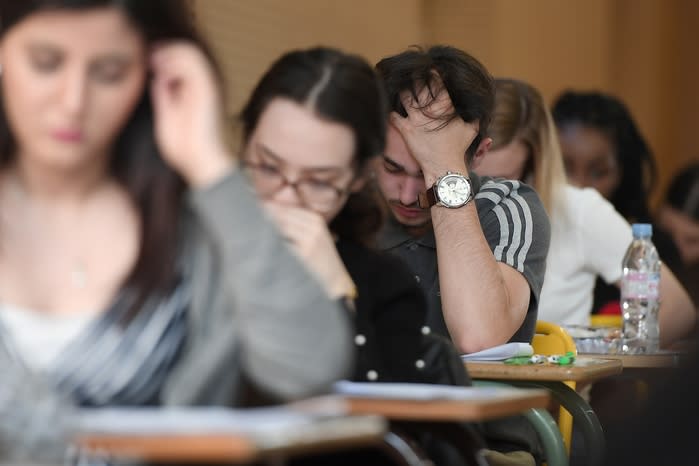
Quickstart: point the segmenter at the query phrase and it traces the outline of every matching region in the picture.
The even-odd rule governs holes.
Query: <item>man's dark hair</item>
[[[440,89],[436,88],[435,73],[437,73],[449,95],[455,109],[454,113],[443,117],[445,125],[458,116],[466,122],[479,122],[478,134],[466,152],[469,163],[486,134],[494,105],[495,88],[493,78],[479,61],[464,51],[448,46],[432,46],[426,50],[416,47],[396,55],[382,59],[375,67],[384,81],[391,110],[405,117],[407,114],[399,95],[405,91],[411,92],[414,99],[426,85],[433,100]],[[431,100],[423,106],[430,104]]]

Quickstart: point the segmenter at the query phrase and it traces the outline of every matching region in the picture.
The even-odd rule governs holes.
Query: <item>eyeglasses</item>
[[[242,165],[253,182],[259,195],[265,197],[274,194],[287,186],[291,186],[303,204],[312,209],[322,211],[330,209],[344,196],[351,191],[347,188],[339,188],[328,182],[309,178],[301,178],[293,182],[288,179],[277,166],[265,163],[256,163],[243,160]]]

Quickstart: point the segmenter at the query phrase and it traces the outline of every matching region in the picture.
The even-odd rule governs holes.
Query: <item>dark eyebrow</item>
[[[134,61],[133,58],[117,53],[110,53],[96,58],[93,62],[96,65],[107,65],[128,66]]]
[[[90,62],[101,64],[105,62],[113,62],[121,66],[128,65],[133,62],[133,58],[122,52],[114,50],[95,57]],[[49,43],[38,40],[29,43],[27,48],[34,53],[39,53],[48,52],[63,55],[64,51],[61,48]]]
[[[280,162],[282,161],[280,157],[278,156],[272,151],[261,143],[257,143],[256,145],[259,150],[269,157],[270,157],[276,160],[274,161]]]
[[[332,166],[320,167],[312,167],[304,168],[303,171],[308,172],[319,172],[321,173],[326,172],[333,175],[341,174],[343,170],[343,167]],[[275,160],[275,162],[283,164],[287,164],[287,161],[277,154],[276,154],[269,148],[261,143],[258,142],[257,145],[258,149],[267,156]]]
[[[409,176],[418,177],[422,177],[424,176],[422,170],[420,170],[416,173],[411,173],[406,170],[402,165],[396,162],[383,153],[382,157],[385,163],[387,163],[397,170],[399,170],[409,175]]]
[[[61,52],[60,48],[48,43],[40,41],[33,41],[28,43],[27,48],[33,51],[44,51],[57,52]]]

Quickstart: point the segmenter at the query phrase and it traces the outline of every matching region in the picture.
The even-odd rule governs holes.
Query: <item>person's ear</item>
[[[487,153],[490,149],[492,145],[493,139],[486,137],[480,143],[477,148],[473,157],[469,169],[476,169],[480,165]]]

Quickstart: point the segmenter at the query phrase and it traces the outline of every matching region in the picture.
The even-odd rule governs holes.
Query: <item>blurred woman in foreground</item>
[[[80,406],[187,404],[238,404],[243,379],[281,399],[310,395],[347,373],[351,359],[351,344],[347,322],[334,290],[324,288],[289,250],[275,228],[261,213],[253,194],[225,145],[222,127],[221,87],[215,65],[193,29],[184,2],[173,0],[1,1],[0,62],[2,66],[0,120],[0,369],[19,368],[44,382],[55,393]],[[0,408],[18,415],[23,403],[14,402]],[[9,430],[12,416],[2,415],[0,420]]]

